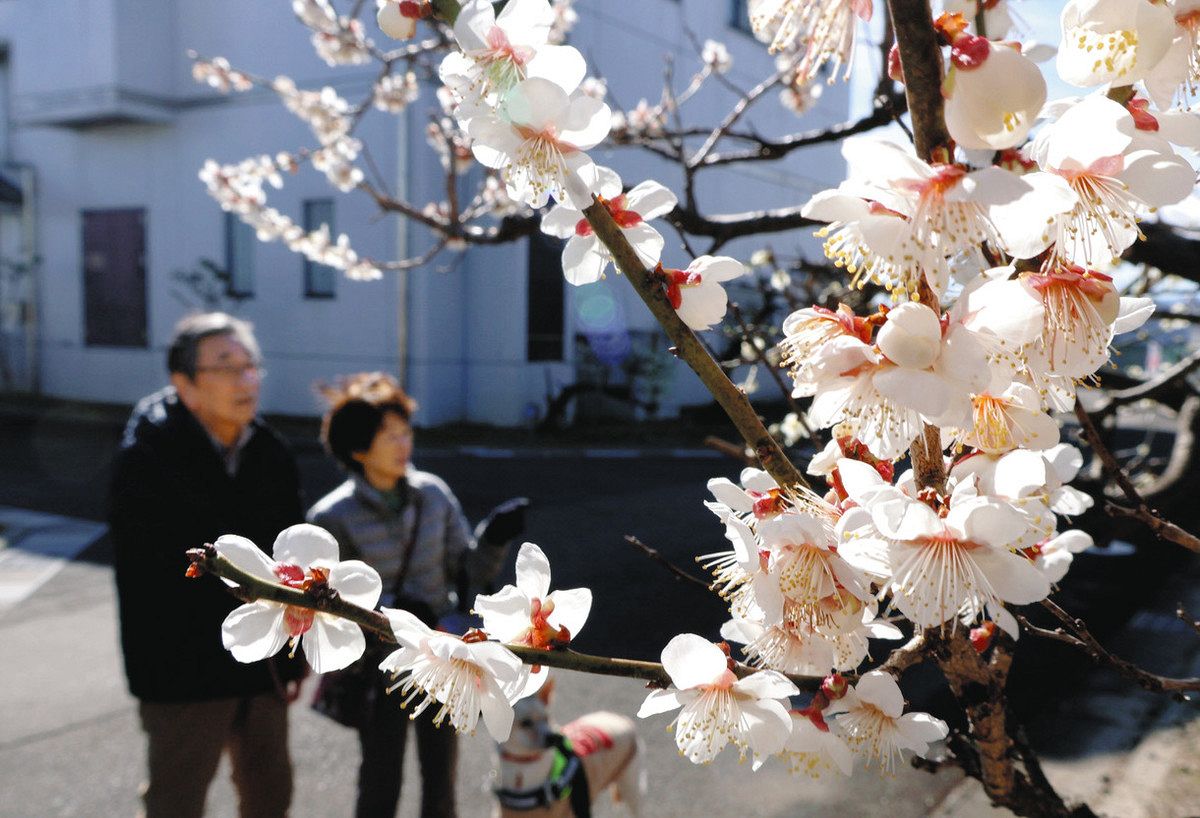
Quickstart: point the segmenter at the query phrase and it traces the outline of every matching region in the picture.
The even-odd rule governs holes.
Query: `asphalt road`
[[[715,638],[723,608],[711,593],[673,578],[622,540],[632,533],[683,566],[695,556],[723,547],[722,529],[703,505],[705,480],[717,474],[736,475],[736,467],[718,459],[657,456],[603,458],[518,456],[480,458],[445,452],[422,455],[418,440],[418,465],[445,477],[475,520],[494,503],[518,494],[534,499],[527,537],[543,547],[552,562],[555,587],[591,586],[596,600],[591,620],[575,644],[582,651],[655,659],[669,636],[687,629]],[[144,759],[135,706],[125,691],[120,664],[108,543],[103,538],[0,621],[6,656],[0,670],[0,818],[134,815]],[[830,778],[816,783],[771,764],[755,774],[728,752],[713,765],[695,768],[676,754],[666,715],[643,724],[654,816],[805,816],[878,813],[884,806],[894,818],[926,814],[959,778],[953,773],[936,776],[903,769],[894,780],[859,771],[851,782]],[[109,425],[8,421],[0,429],[0,504],[101,519],[107,465],[119,431]],[[298,706],[294,711],[292,745],[297,774],[294,816],[349,815],[358,750],[353,734]],[[562,721],[595,708],[633,714],[646,692],[631,680],[561,674],[555,712]],[[486,786],[492,766],[492,745],[483,734],[464,738],[458,790],[462,816],[487,815],[491,802]],[[313,498],[336,483],[339,475],[314,448],[300,451],[306,488]],[[235,815],[234,795],[223,770],[210,795],[210,815]],[[403,800],[400,816],[416,815],[415,797]],[[414,759],[408,759],[407,787],[416,789]],[[623,815],[605,802],[595,815]]]

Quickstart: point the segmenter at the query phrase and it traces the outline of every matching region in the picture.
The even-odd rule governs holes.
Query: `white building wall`
[[[222,97],[192,82],[186,50],[227,58],[238,68],[268,76],[287,73],[303,88],[331,84],[355,100],[374,74],[371,66],[330,69],[312,52],[307,31],[293,19],[285,0],[61,0],[11,0],[0,8],[0,39],[10,43],[14,118],[11,158],[37,168],[42,386],[47,395],[128,403],[163,382],[166,344],[174,323],[187,309],[174,294],[171,274],[206,257],[224,261],[223,217],[195,175],[206,158],[232,163],[250,155],[314,145],[312,135],[269,91]],[[400,372],[422,406],[417,420],[424,425],[461,421],[517,425],[573,378],[572,337],[596,292],[611,294],[618,317],[632,330],[651,329],[654,323],[628,284],[615,275],[591,290],[567,288],[564,362],[526,362],[527,242],[442,254],[426,267],[373,282],[338,281],[336,299],[303,298],[303,260],[279,244],[258,244],[255,255],[255,295],[232,310],[255,322],[268,365],[264,410],[308,415],[319,411],[312,383],[366,368]],[[679,16],[701,38],[725,41],[736,61],[729,79],[748,88],[771,70],[772,60],[750,35],[727,28],[728,0],[578,0],[581,19],[572,40],[608,81],[613,100],[627,106],[660,95],[664,51],[677,54],[677,85],[696,69],[696,56]],[[147,211],[148,349],[115,349],[85,345],[80,210],[143,206]],[[794,205],[836,181],[840,160],[833,145],[776,162],[701,173],[698,195],[705,212],[720,213]],[[303,199],[334,197],[336,232],[346,231],[359,254],[382,259],[420,253],[432,241],[424,227],[380,214],[362,194],[340,195],[311,169],[304,169],[279,191],[269,190],[270,204],[300,221]],[[401,119],[371,111],[358,133],[389,184],[417,203],[445,198],[442,171],[423,141],[434,98],[428,93]],[[773,90],[745,119],[767,137],[844,119],[846,92],[836,85],[828,89],[817,113],[800,120],[778,106]],[[618,169],[628,184],[654,177],[678,191],[682,176],[673,164],[635,149],[596,151],[595,159]],[[688,124],[714,123],[736,97],[712,81],[683,111]],[[785,253],[803,246],[814,256],[817,246],[803,232],[734,243],[719,251],[743,258],[766,242]],[[707,397],[686,368],[679,364],[664,414]],[[663,224],[668,267],[689,262],[672,229]],[[43,124],[50,119],[68,120],[82,110],[101,124],[85,128]],[[103,124],[106,116],[141,120],[137,123]]]

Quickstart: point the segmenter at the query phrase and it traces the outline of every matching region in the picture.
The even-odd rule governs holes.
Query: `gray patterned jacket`
[[[445,482],[435,475],[409,468],[407,478],[411,489],[410,500],[399,515],[390,509],[379,492],[360,476],[354,475],[315,504],[307,515],[308,521],[329,531],[339,542],[341,559],[361,559],[377,570],[382,580],[383,594],[380,604],[389,605],[402,559],[402,550],[410,538],[416,516],[415,504],[420,503],[420,526],[401,594],[428,604],[436,616],[441,617],[454,610],[457,604],[456,579],[464,570],[472,597],[496,576],[503,565],[506,548],[476,542],[458,501]]]

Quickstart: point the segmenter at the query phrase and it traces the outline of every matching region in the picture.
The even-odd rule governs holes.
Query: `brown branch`
[[[814,145],[833,142],[889,124],[897,113],[904,110],[904,98],[898,94],[886,94],[876,98],[871,112],[859,119],[794,134],[779,140],[767,140],[750,136],[737,138],[747,138],[758,143],[752,147],[743,150],[709,153],[700,164],[702,168],[748,161],[781,159],[796,150]]]
[[[645,266],[603,204],[596,201],[582,211],[598,237],[612,253],[616,264],[658,321],[674,345],[676,355],[688,364],[724,410],[745,441],[753,450],[764,468],[784,490],[793,490],[798,486],[809,487],[808,483],[767,430],[747,398],[730,380],[690,328],[684,323],[668,300],[664,289]]]
[[[1073,640],[1059,639],[1082,649],[1098,664],[1107,664],[1148,691],[1180,693],[1200,690],[1200,678],[1173,678],[1149,672],[1128,661],[1115,655],[1102,646],[1090,632],[1083,620],[1072,616],[1050,599],[1044,599],[1041,604],[1045,608],[1070,630]],[[1046,632],[1040,629],[1034,629],[1035,634],[1046,636]]]
[[[638,549],[647,557],[657,563],[675,576],[677,580],[690,582],[710,591],[712,587],[711,583],[693,575],[670,562],[657,550],[645,544],[633,535],[625,535],[624,540]]]
[[[207,573],[236,583],[238,587],[230,590],[239,598],[247,601],[264,600],[321,612],[347,619],[379,637],[386,645],[398,644],[385,614],[346,602],[333,590],[325,586],[308,591],[272,583],[244,571],[217,552],[211,544],[186,552],[193,565],[188,574],[194,577]],[[642,679],[660,687],[671,686],[670,676],[660,663],[590,655],[564,649],[549,651],[505,643],[506,648],[527,664],[605,675]],[[823,678],[782,674],[802,690],[818,690]],[[732,670],[740,679],[761,671],[760,669],[735,662]]]
[[[876,669],[890,673],[898,679],[902,674],[910,668],[921,664],[928,660],[927,643],[924,633],[917,632],[905,645],[893,650],[886,660]]]
[[[975,650],[968,639],[965,629],[959,628],[947,634],[938,627],[928,629],[925,634],[940,668],[945,676],[953,694],[968,716],[971,736],[978,752],[980,763],[980,779],[989,797],[998,804],[1008,805],[1012,799],[1015,785],[1015,770],[1009,756],[1012,746],[1007,726],[1005,686],[1012,660],[1011,639],[998,635],[987,659]]]
[[[1100,460],[1107,475],[1115,481],[1133,508],[1123,507],[1110,503],[1105,506],[1109,514],[1137,519],[1151,529],[1158,537],[1175,543],[1190,550],[1200,553],[1200,539],[1181,527],[1161,517],[1146,501],[1132,483],[1115,457],[1102,440],[1092,418],[1077,398],[1074,411],[1081,427],[1081,432],[1096,456]]]
[[[1106,400],[1097,410],[1097,414],[1105,414],[1112,407],[1128,404],[1143,399],[1152,398],[1184,382],[1187,376],[1200,365],[1200,349],[1198,349],[1176,363],[1165,369],[1156,376],[1130,388],[1107,391]]]
[[[928,160],[937,149],[946,147],[952,142],[944,122],[944,104],[941,87],[943,76],[941,46],[934,28],[928,0],[888,0],[888,6],[896,36],[905,84],[905,93],[909,112],[912,119],[915,145],[918,156]]]
[[[824,223],[802,216],[802,206],[708,216],[701,215],[698,209],[678,204],[665,218],[679,229],[693,236],[704,236],[714,239],[714,244],[719,247],[736,238],[745,236],[787,231]]]
[[[686,163],[689,168],[694,169],[703,164],[719,141],[734,126],[750,107],[766,92],[780,83],[785,76],[793,70],[793,66],[790,62],[785,68],[779,70],[742,95],[720,123],[714,128],[700,147]]]
[[[1176,611],[1176,617],[1187,625],[1200,636],[1200,620],[1195,620],[1182,603],[1178,603]]]
[[[754,457],[748,454],[744,444],[735,444],[716,436],[710,435],[704,438],[703,445],[720,453],[746,466],[755,466],[757,462]]]

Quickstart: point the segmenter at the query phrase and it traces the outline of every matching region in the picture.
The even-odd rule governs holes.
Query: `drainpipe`
[[[22,196],[20,216],[20,260],[28,269],[27,298],[22,317],[22,323],[25,328],[26,344],[26,370],[29,374],[29,388],[31,393],[37,395],[41,393],[40,363],[41,355],[39,336],[41,262],[38,255],[37,194],[35,167],[22,163],[7,163],[7,167],[17,172]]]
[[[409,368],[409,334],[410,330],[409,309],[409,280],[410,270],[396,270],[397,371],[398,380],[407,391],[412,387],[408,382]],[[410,200],[409,155],[409,134],[411,110],[413,106],[407,106],[398,120],[396,135],[396,174],[394,188],[403,199]],[[408,218],[399,217],[396,223],[395,259],[406,259],[410,253],[412,224]]]

